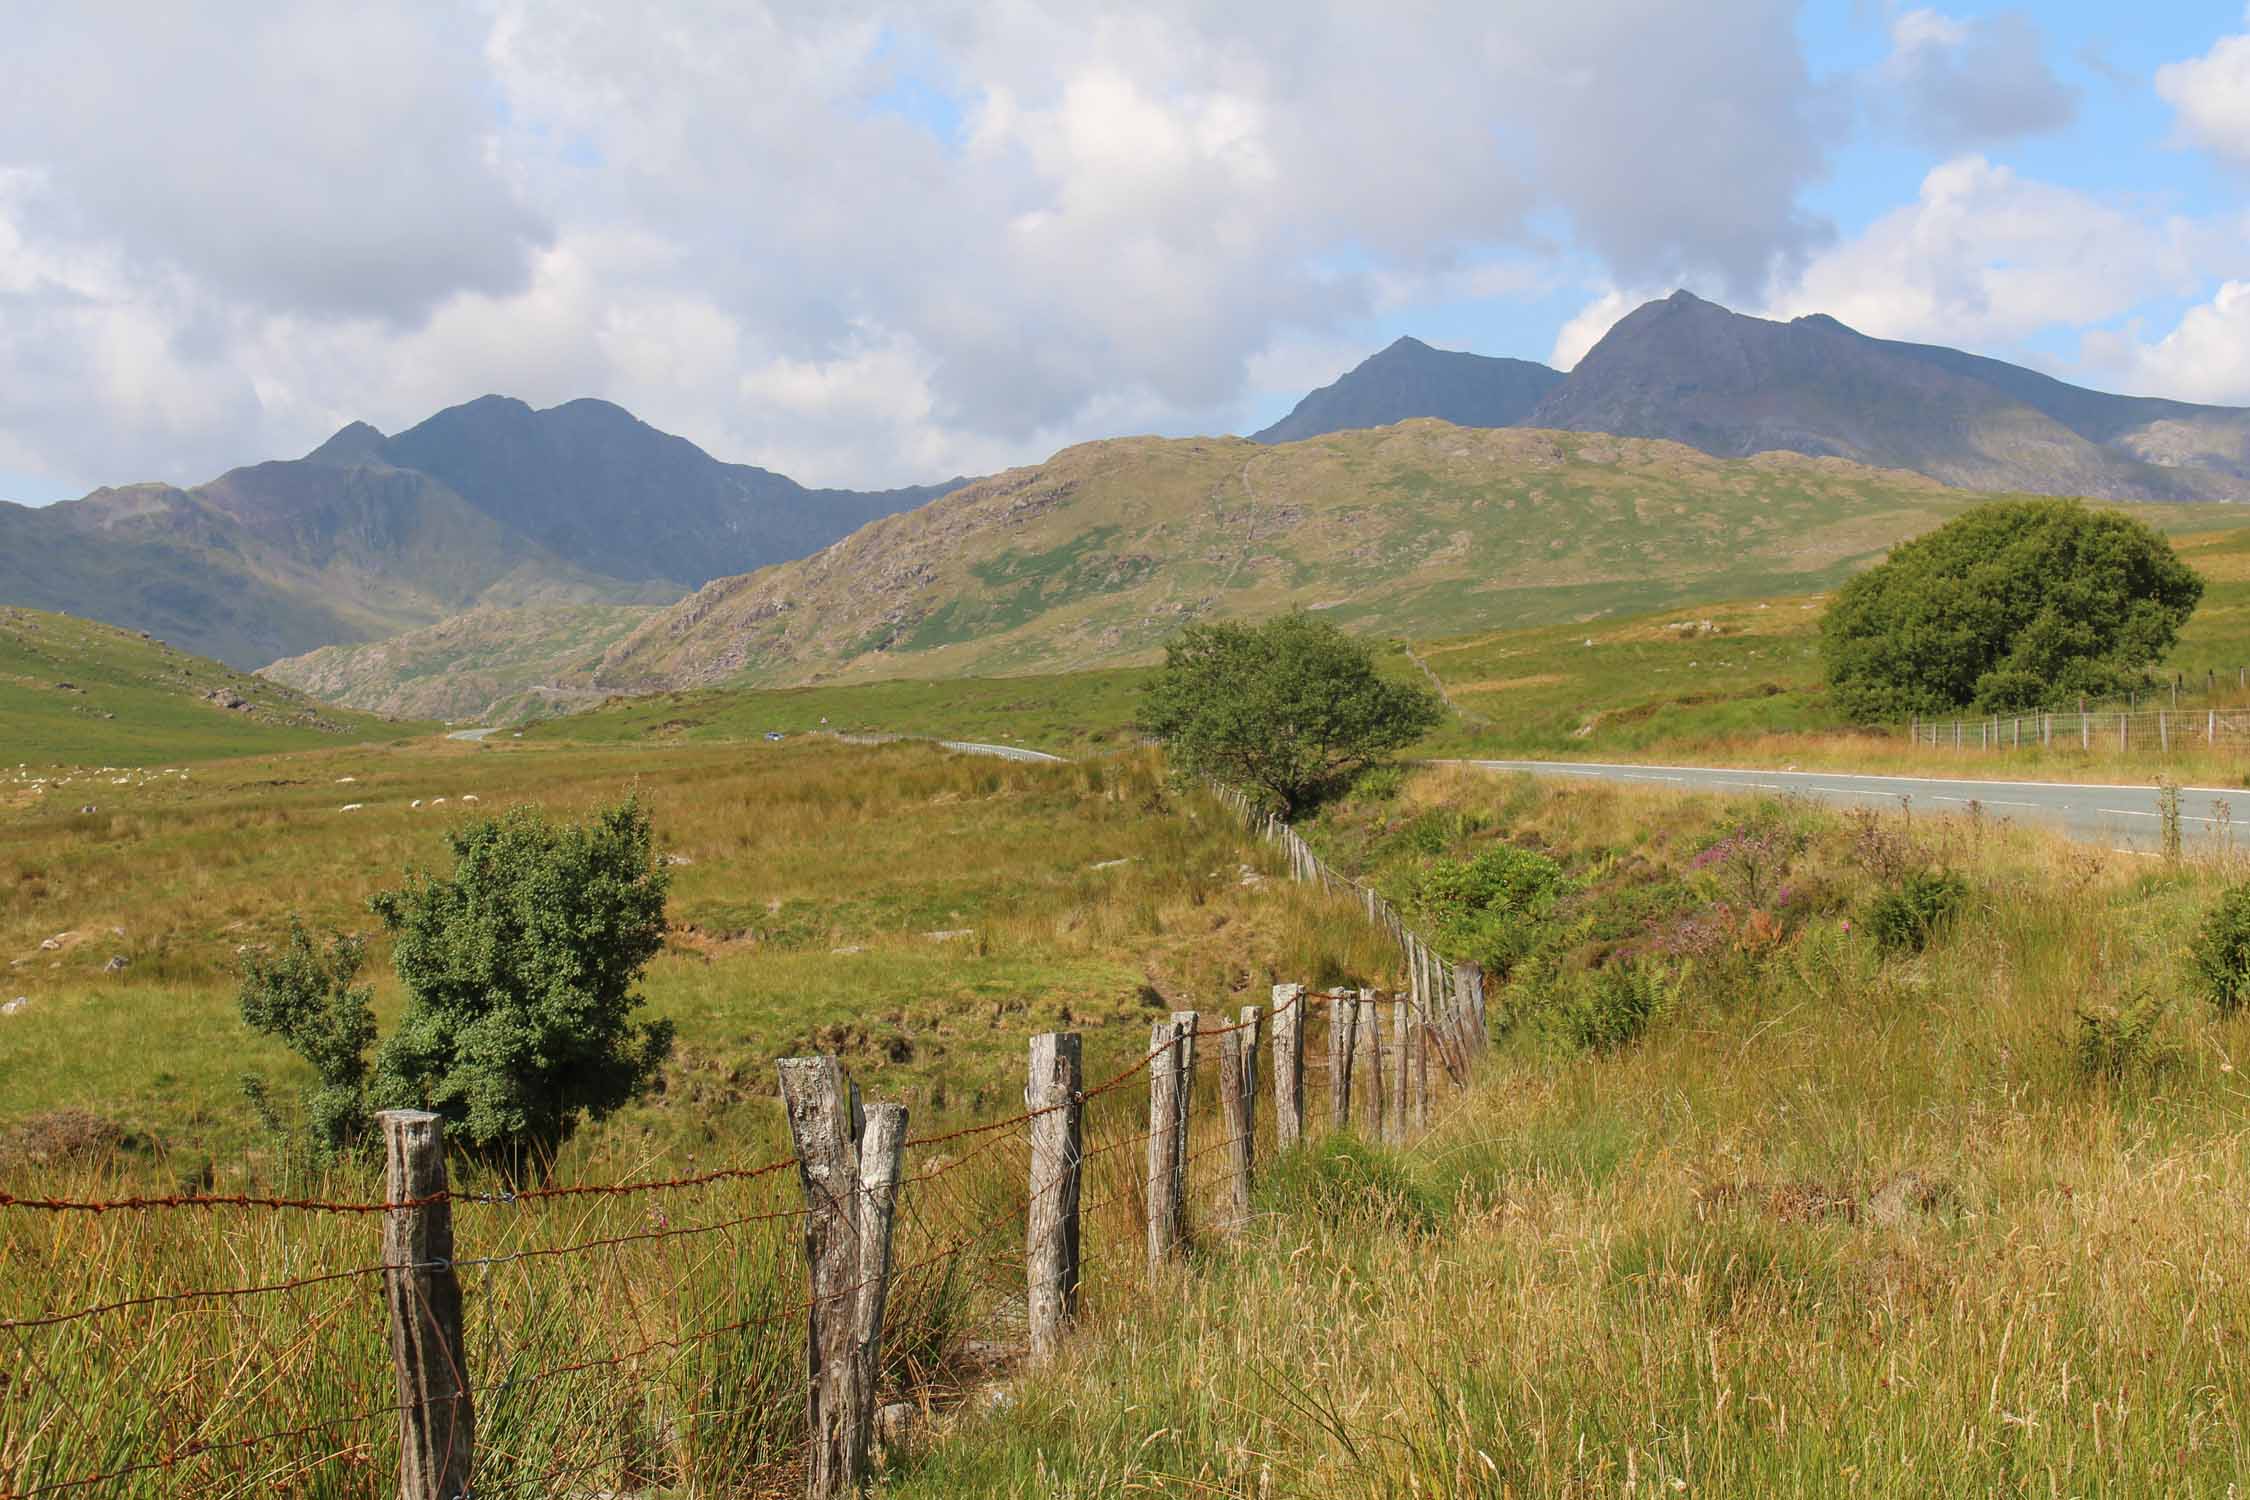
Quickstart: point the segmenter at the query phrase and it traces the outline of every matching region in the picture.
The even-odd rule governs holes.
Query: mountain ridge
[[[155,632],[238,667],[256,667],[326,646],[391,637],[481,607],[667,603],[706,581],[805,554],[880,516],[926,502],[960,481],[868,492],[811,489],[765,469],[723,462],[611,403],[587,398],[539,410],[511,397],[487,396],[446,409],[395,435],[352,421],[302,457],[246,464],[192,488],[150,483],[102,487],[77,500],[36,508],[0,503],[0,602],[85,615]]]
[[[1782,450],[1916,472],[1957,487],[2149,501],[2250,499],[2250,409],[2097,392],[2009,362],[1944,346],[1876,338],[1821,312],[1782,322],[1742,314],[1681,290],[1627,312],[1566,375],[1528,363],[1438,350],[1403,338],[1302,400],[1283,421],[1252,435],[1256,441],[1296,440],[1416,417],[1437,417],[1470,426],[1574,431],[1677,441],[1726,459]],[[1537,386],[1536,400],[1470,400],[1442,372],[1472,373],[1497,363],[1515,366],[1513,396]]]

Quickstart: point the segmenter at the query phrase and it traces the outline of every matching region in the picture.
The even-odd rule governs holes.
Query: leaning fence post
[[[1254,1141],[1252,1136],[1251,1105],[1253,1083],[1248,1066],[1247,1032],[1231,1028],[1220,1036],[1219,1087],[1222,1127],[1228,1138],[1230,1226],[1239,1227],[1249,1220]]]
[[[1185,1164],[1192,1153],[1192,1113],[1195,1084],[1200,1016],[1196,1010],[1174,1012],[1172,1018],[1182,1029],[1182,1039],[1179,1045],[1180,1084],[1177,1097],[1179,1128],[1175,1143],[1177,1170],[1181,1183],[1175,1240],[1184,1246],[1186,1239]]]
[[[1349,1124],[1357,1001],[1347,990],[1332,990],[1329,994],[1329,1048],[1331,1129],[1340,1131]]]
[[[1180,1024],[1175,1018],[1153,1023],[1150,1046],[1150,1092],[1146,1190],[1147,1246],[1151,1275],[1160,1271],[1180,1248],[1183,1110],[1180,1095],[1184,1083],[1181,1057],[1184,1041]]]
[[[876,1104],[867,1109],[863,1135],[855,1137],[851,1091],[835,1056],[779,1059],[777,1070],[806,1201],[804,1240],[809,1278],[807,1417],[811,1449],[806,1491],[817,1500],[855,1491],[867,1478],[882,1319],[887,1292],[892,1212],[907,1115],[901,1104]]]
[[[470,1493],[474,1445],[474,1412],[465,1365],[461,1297],[456,1273],[442,1117],[422,1110],[389,1110],[376,1115],[385,1142],[387,1210],[384,1215],[382,1264],[399,1403],[401,1500],[455,1500]]]
[[[1489,1042],[1485,1016],[1481,965],[1463,959],[1452,964],[1452,975],[1458,993],[1464,1026],[1470,1046],[1481,1051]]]
[[[1047,1033],[1031,1038],[1026,1107],[1035,1115],[1031,1122],[1030,1200],[1027,1212],[1027,1262],[1029,1337],[1034,1361],[1052,1356],[1077,1313],[1080,1276],[1080,1210],[1083,1155],[1082,1042],[1077,1033]]]
[[[1286,1150],[1299,1142],[1303,1134],[1304,1103],[1303,1099],[1304,1021],[1307,989],[1303,984],[1283,984],[1272,986],[1273,1063],[1276,1150]]]

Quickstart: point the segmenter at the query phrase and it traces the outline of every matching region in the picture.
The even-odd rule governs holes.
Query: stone
[[[25,1010],[29,1005],[28,997],[20,995],[9,1001],[0,1004],[0,1016],[12,1016]]]
[[[974,936],[974,929],[945,929],[930,931],[922,934],[927,940],[937,942],[957,940]]]
[[[696,862],[691,857],[677,853],[668,853],[663,856],[663,863],[668,866],[682,867],[691,866]]]
[[[129,966],[129,960],[123,955],[112,955],[103,966],[103,972],[112,974],[124,972]]]

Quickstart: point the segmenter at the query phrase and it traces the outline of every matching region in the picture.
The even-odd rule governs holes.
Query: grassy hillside
[[[798,734],[824,729],[835,733],[888,734],[1020,744],[1028,748],[1075,753],[1119,748],[1135,739],[1130,727],[1146,672],[1139,668],[1052,675],[934,681],[904,680],[782,689],[721,688],[617,699],[585,712],[537,723],[524,732],[531,741],[599,744],[755,740],[770,732]]]
[[[387,714],[496,724],[581,706],[590,693],[561,685],[584,677],[605,649],[654,611],[650,607],[591,604],[558,604],[505,609],[479,609],[378,641],[325,647],[260,668],[260,675],[334,702]]]
[[[331,707],[293,689],[193,656],[140,633],[68,616],[0,606],[0,766],[13,780],[18,762],[39,770],[59,765],[147,765],[282,751],[359,740],[396,740],[429,727]]]
[[[1148,661],[1183,622],[1212,616],[1260,616],[1302,604],[1363,633],[1429,636],[1827,585],[1899,539],[1937,524],[1978,497],[1913,476],[1784,455],[1721,462],[1676,444],[1525,431],[1470,430],[1420,421],[1271,447],[1235,439],[1128,439],[1085,445],[870,526],[807,560],[716,583],[652,617],[605,657],[597,682],[625,691],[734,682],[765,685],[846,677],[991,675]]]

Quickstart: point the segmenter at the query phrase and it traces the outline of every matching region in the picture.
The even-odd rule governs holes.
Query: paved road
[[[497,732],[496,727],[481,727],[450,732],[444,737],[456,741],[480,742],[493,733]]]
[[[1972,800],[1995,817],[2054,825],[2069,837],[2135,853],[2156,852],[2160,825],[2155,788],[2145,784],[2119,785],[1944,779],[1645,765],[1472,759],[1456,763],[1494,770],[1624,781],[1696,791],[1793,792],[1838,805],[1898,808],[1906,796],[1914,809],[1961,813]],[[2250,790],[2183,786],[2181,797],[2183,832],[2189,844],[2219,834],[2227,822],[2239,822],[2250,835]],[[2217,802],[2231,803],[2231,817],[2222,820]]]

